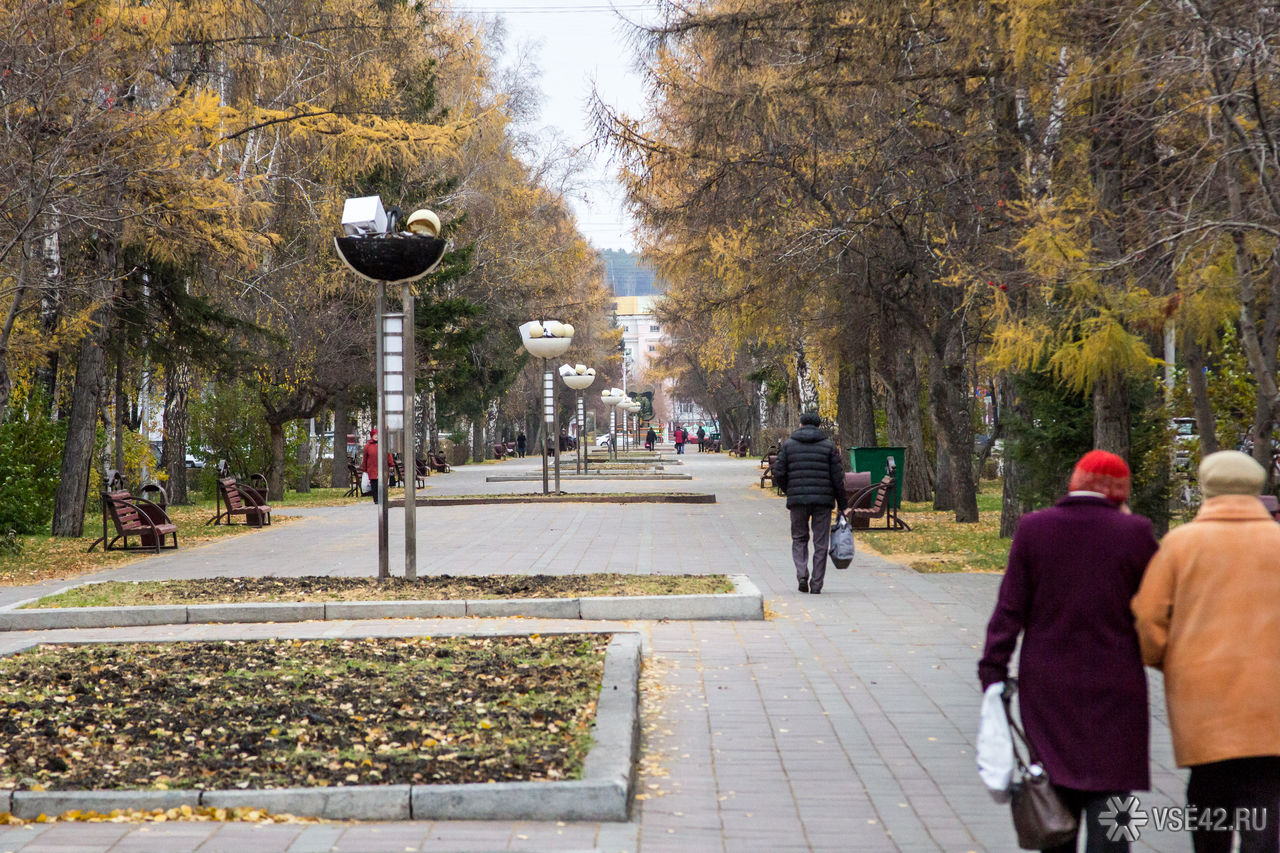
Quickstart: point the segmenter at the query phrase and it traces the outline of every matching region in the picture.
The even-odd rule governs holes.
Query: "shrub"
[[[65,422],[54,423],[28,408],[13,408],[0,428],[0,530],[12,530],[18,533],[33,533],[47,527],[51,521],[54,497],[59,480],[63,447],[65,442]]]

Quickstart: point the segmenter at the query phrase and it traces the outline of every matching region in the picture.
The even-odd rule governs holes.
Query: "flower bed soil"
[[[451,600],[712,594],[734,592],[733,584],[725,575],[656,575],[592,574],[588,575],[514,575],[459,577],[444,575],[426,577],[415,580],[316,576],[288,577],[222,577],[185,580],[128,582],[114,581],[86,584],[24,606],[31,608],[130,606],[265,602]]]
[[[564,779],[578,776],[588,748],[608,637],[601,634],[532,637],[302,641],[290,640],[36,647],[0,662],[0,789],[27,790],[322,787],[363,784],[421,784]]]

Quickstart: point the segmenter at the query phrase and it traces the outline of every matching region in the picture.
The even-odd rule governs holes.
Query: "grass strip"
[[[578,777],[588,749],[608,637],[604,635],[334,640],[284,640],[66,646],[41,646],[0,661],[0,789],[30,790],[323,787],[362,784],[451,783],[566,779]]]
[[[122,582],[114,581],[88,584],[24,605],[28,608],[89,607],[268,602],[448,600],[534,598],[573,598],[587,596],[639,596],[732,593],[734,584],[724,575],[636,575],[609,573],[580,575],[432,576],[410,581],[400,578],[304,576],[300,577],[223,577],[185,580]]]
[[[25,585],[46,580],[73,577],[146,559],[153,552],[143,551],[125,552],[121,551],[103,552],[101,544],[90,553],[89,546],[102,534],[101,514],[94,508],[87,514],[84,529],[86,535],[79,537],[53,537],[43,534],[15,536],[15,547],[10,551],[0,551],[0,586]],[[242,523],[244,517],[239,517],[234,525],[205,525],[215,513],[215,500],[200,500],[190,505],[168,507],[167,513],[178,528],[179,551],[229,536],[242,535],[259,529]],[[358,502],[357,498],[343,498],[344,489],[326,488],[304,493],[289,492],[284,501],[271,501],[272,509],[347,505]],[[272,525],[289,523],[296,519],[273,512]],[[109,536],[116,535],[109,525]]]
[[[872,520],[872,529],[854,531],[859,548],[866,545],[870,551],[926,573],[967,571],[1002,572],[1007,562],[1010,540],[999,538],[1002,483],[998,481],[982,481],[978,497],[979,521],[972,524],[956,523],[954,511],[934,511],[930,502],[904,502],[899,514],[911,527],[910,531],[875,530],[875,525],[884,520]]]

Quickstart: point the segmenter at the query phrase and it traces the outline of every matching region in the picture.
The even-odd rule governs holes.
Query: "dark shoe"
[[[803,593],[809,593],[809,584],[807,579],[801,579],[798,583],[798,590]]]
[[[812,588],[809,590],[810,594],[815,594],[813,595],[821,594],[821,589],[819,588]]]

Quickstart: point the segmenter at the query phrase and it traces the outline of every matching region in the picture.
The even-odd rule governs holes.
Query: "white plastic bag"
[[[372,488],[371,480],[367,472],[361,472],[361,494],[366,496],[371,494]]]
[[[837,569],[846,569],[853,561],[855,554],[855,545],[851,527],[843,513],[838,513],[836,523],[831,528],[829,540],[829,556]]]
[[[1014,749],[1008,719],[1002,698],[1004,683],[991,684],[984,693],[981,706],[980,724],[977,739],[977,763],[982,780],[995,802],[1003,804],[1009,802],[1015,764]]]

